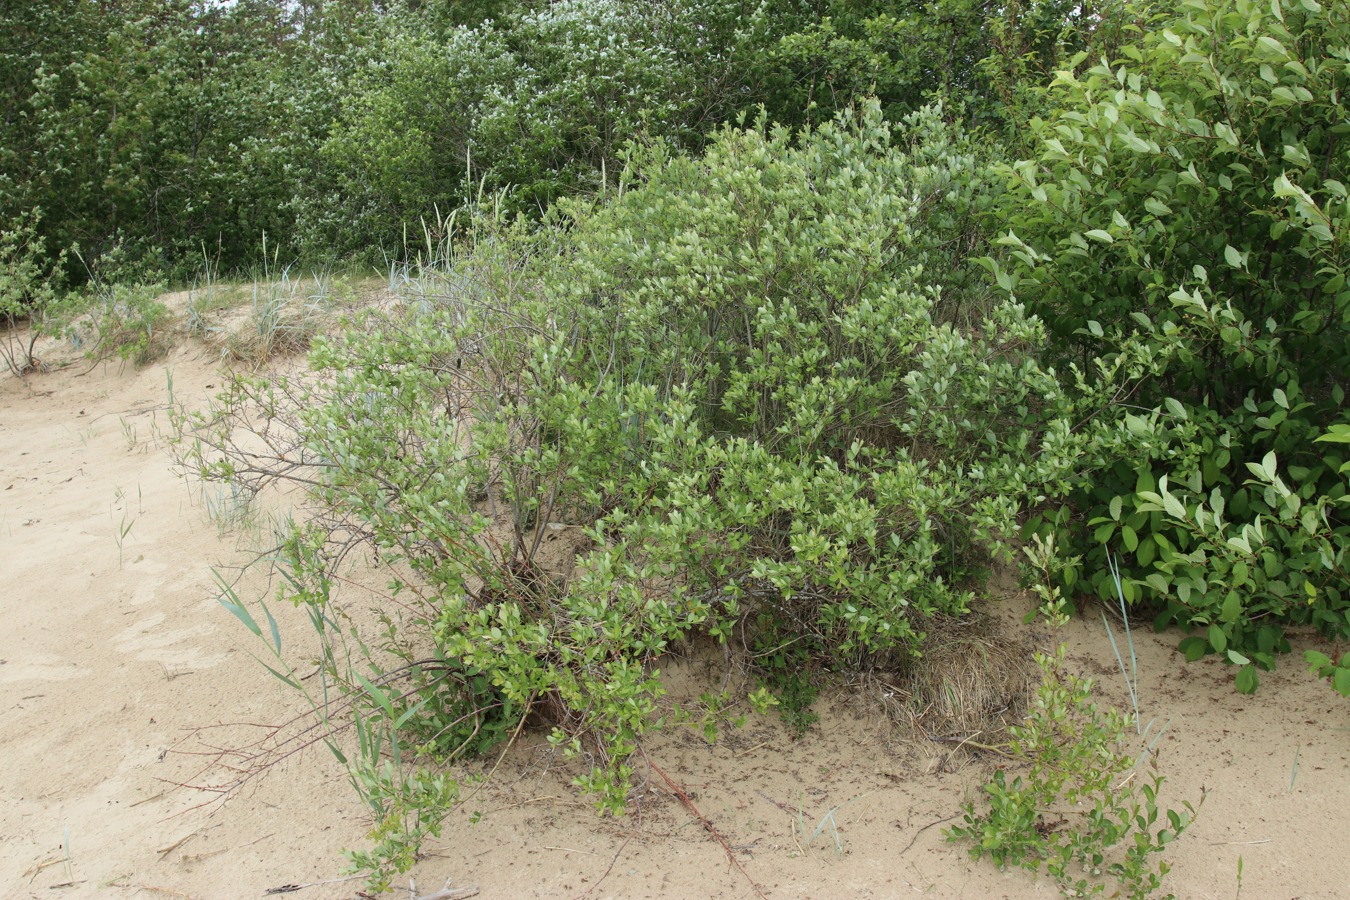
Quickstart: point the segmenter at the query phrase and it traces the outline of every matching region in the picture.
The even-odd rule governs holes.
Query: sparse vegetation
[[[1128,740],[1137,720],[1114,710],[1102,710],[1092,699],[1092,681],[1067,672],[1062,643],[1056,655],[1036,655],[1044,676],[1024,723],[1011,729],[1010,754],[1014,764],[1027,770],[1011,778],[1000,768],[982,790],[990,809],[981,815],[971,803],[965,810],[964,823],[949,830],[950,840],[969,842],[973,858],[988,856],[999,866],[1014,865],[1035,872],[1044,867],[1066,896],[1081,897],[1107,894],[1141,899],[1155,895],[1170,867],[1159,855],[1193,823],[1195,808],[1187,801],[1181,811],[1160,806],[1159,796],[1165,779],[1159,774],[1156,754],[1128,752]]]

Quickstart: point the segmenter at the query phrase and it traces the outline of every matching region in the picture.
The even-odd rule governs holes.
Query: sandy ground
[[[322,748],[295,756],[229,800],[179,785],[216,783],[221,776],[190,751],[207,743],[237,747],[260,725],[280,723],[299,711],[295,701],[254,659],[255,639],[218,605],[209,565],[238,559],[237,535],[220,534],[203,497],[177,478],[159,441],[170,373],[176,397],[200,405],[221,376],[210,354],[190,347],[146,368],[80,364],[27,378],[0,377],[0,856],[0,895],[7,897],[254,897],[290,884],[306,899],[359,897],[360,881],[342,881],[344,847],[359,846],[369,823],[334,759]],[[658,776],[647,769],[627,818],[600,820],[568,783],[573,772],[549,753],[541,735],[526,735],[503,761],[492,784],[454,814],[413,874],[421,891],[476,884],[484,897],[754,897],[757,888],[769,897],[1054,897],[1054,884],[1019,871],[1001,872],[943,841],[942,825],[978,787],[998,758],[898,736],[877,716],[837,697],[819,702],[820,721],[803,740],[793,740],[774,718],[756,719],[712,745],[684,730],[650,739],[646,751],[736,849],[740,872]],[[1213,661],[1187,665],[1174,651],[1176,635],[1137,634],[1142,716],[1171,722],[1159,747],[1170,802],[1206,798],[1198,823],[1173,848],[1167,887],[1183,898],[1238,897],[1253,898],[1350,897],[1350,857],[1345,848],[1350,802],[1350,707],[1290,656],[1251,699],[1233,692],[1230,670]],[[1104,697],[1123,704],[1124,689],[1100,618],[1086,617],[1065,629],[1073,666],[1099,677]],[[992,616],[1015,623],[1028,599],[1006,590],[987,604]],[[832,809],[837,832],[827,828],[809,845],[793,835],[798,820],[811,832]],[[283,633],[304,631],[283,616]]]

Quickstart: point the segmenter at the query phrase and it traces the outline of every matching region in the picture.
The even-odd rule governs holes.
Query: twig
[[[452,887],[453,878],[447,878],[441,889],[429,894],[417,894],[415,884],[410,877],[409,884],[409,900],[461,900],[478,895],[481,890],[476,886],[469,886],[461,888]]]
[[[156,851],[162,859],[189,841],[189,840],[197,835],[198,831],[193,831],[167,847]]]
[[[141,799],[130,805],[130,809],[159,799],[166,795],[167,791],[162,791],[154,795]]]
[[[1260,840],[1240,841],[1212,842],[1209,846],[1222,846],[1245,845],[1255,845],[1269,843],[1273,839],[1258,839]]]
[[[633,838],[629,838],[620,846],[614,855],[609,865],[599,879],[589,888],[581,894],[577,895],[577,900],[590,894],[600,885],[611,872],[623,851]]]
[[[962,747],[969,746],[997,754],[1008,758],[1012,758],[1005,748],[980,743],[973,740],[980,732],[975,734],[963,739],[958,736],[947,736],[931,738],[934,742],[947,743],[957,743],[958,745],[953,752],[959,751]]]
[[[475,789],[456,803],[456,808],[461,807],[478,794],[492,779],[507,753],[514,745],[528,717],[534,702],[534,698],[532,698],[527,702],[516,727],[506,745],[502,750],[492,768],[486,777],[482,779]]]
[[[663,779],[682,803],[700,822],[708,833],[712,835],[724,850],[730,863],[739,871],[750,885],[758,897],[768,900],[767,895],[746,871],[727,842],[708,819],[702,815],[684,791],[659,767],[651,759],[640,744],[637,749],[649,767]]]
[[[756,792],[762,798],[782,810],[792,815],[796,815],[800,813],[809,817],[816,818],[804,810],[794,808],[786,804],[776,800],[761,791]]]
[[[192,895],[188,894],[172,889],[149,885],[142,884],[138,886],[139,890],[147,891],[173,897],[181,897],[190,899]]]
[[[571,848],[542,845],[543,849],[547,850],[590,855],[598,855],[591,851],[580,850]]]
[[[63,857],[55,857],[35,865],[23,874],[31,874],[29,881],[30,884],[38,875],[47,868],[57,865],[65,861]]]
[[[919,829],[906,847],[901,851],[901,855],[907,853],[914,845],[922,834],[930,828],[956,818],[961,813],[954,813],[954,814],[930,823]]]
[[[275,895],[295,892],[307,888],[345,882],[367,877],[361,874],[357,874],[339,878],[303,883],[288,884],[264,890],[264,895]]]

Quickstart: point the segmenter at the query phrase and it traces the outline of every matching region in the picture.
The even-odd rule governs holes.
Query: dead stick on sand
[[[167,847],[156,851],[162,857],[166,856],[182,846],[199,833],[197,831],[193,831]]]
[[[365,877],[364,875],[359,874],[344,877],[306,883],[288,884],[264,890],[264,895],[274,895],[295,892],[307,888],[351,881]]]
[[[416,893],[415,883],[410,878],[409,883],[409,900],[461,900],[478,895],[480,891],[477,886],[469,886],[461,888],[452,887],[453,878],[447,878],[443,887],[434,893],[421,895]]]
[[[906,847],[900,852],[902,856],[912,848],[922,834],[930,828],[956,818],[961,813],[957,813],[927,824],[919,829]]]
[[[1216,842],[1212,842],[1209,846],[1254,845],[1262,844],[1271,842],[1272,839],[1258,839],[1260,840],[1240,841]]]
[[[768,900],[767,896],[757,883],[749,875],[736,857],[731,847],[708,819],[702,815],[683,790],[652,761],[639,743],[638,750],[649,767],[661,777],[682,803],[700,822],[706,830],[714,837],[724,850],[730,862],[743,876],[758,896],[764,900]]]
[[[633,838],[629,838],[619,847],[606,870],[596,882],[591,887],[581,894],[577,895],[577,900],[590,894],[608,877],[621,854]]]

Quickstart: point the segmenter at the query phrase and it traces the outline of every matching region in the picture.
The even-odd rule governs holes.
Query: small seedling
[[[139,443],[138,435],[136,425],[123,417],[119,417],[122,433],[127,445],[128,452],[134,451]]]
[[[119,567],[123,566],[123,558],[124,544],[134,525],[136,519],[130,516],[129,512],[123,510],[120,522],[115,528],[114,537],[118,548],[119,560]],[[114,511],[118,504],[124,503],[126,496],[125,492],[122,488],[116,487],[114,495]],[[138,502],[140,495],[138,486]]]

